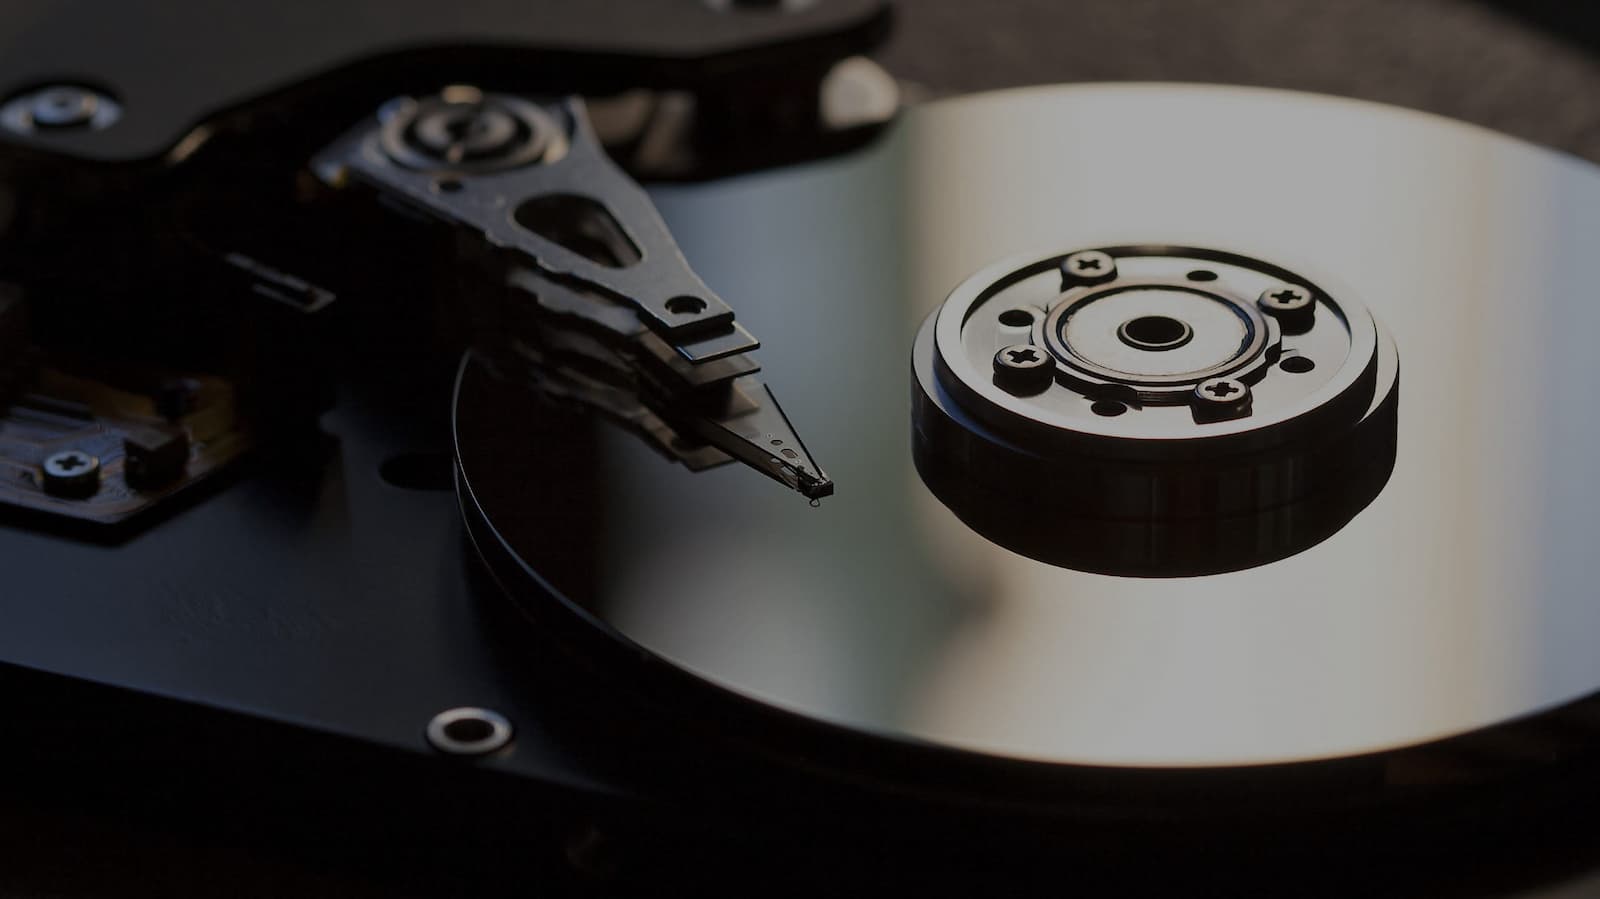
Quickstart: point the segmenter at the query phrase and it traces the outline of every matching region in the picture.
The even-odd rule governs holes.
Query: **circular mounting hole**
[[[510,722],[503,716],[491,710],[480,708],[463,707],[450,709],[440,713],[430,720],[426,729],[426,736],[430,744],[439,751],[459,755],[482,755],[496,751],[510,743],[513,731]]]
[[[1123,402],[1112,400],[1100,400],[1094,402],[1090,408],[1096,414],[1105,417],[1113,417],[1121,415],[1127,411],[1128,407]]]
[[[434,187],[438,192],[445,193],[455,193],[460,191],[464,188],[464,184],[460,179],[452,177],[442,177],[435,180]]]
[[[1198,282],[1208,282],[1217,280],[1218,276],[1215,272],[1208,270],[1198,269],[1188,272],[1186,276],[1188,280]]]
[[[461,718],[450,722],[444,726],[444,733],[452,740],[462,743],[478,743],[489,739],[495,732],[494,726],[489,722],[479,718]]]
[[[668,312],[675,315],[693,315],[704,311],[707,307],[706,301],[697,297],[689,296],[677,296],[668,300],[665,307]]]
[[[1315,362],[1308,357],[1296,355],[1285,357],[1280,363],[1280,367],[1288,373],[1301,374],[1312,371],[1315,367]]]
[[[1031,327],[1034,321],[1034,317],[1029,311],[1022,309],[1012,309],[1001,313],[998,317],[999,323],[1004,326],[1021,328],[1026,327]]]
[[[1118,328],[1118,336],[1126,344],[1141,350],[1154,351],[1170,350],[1184,345],[1193,338],[1193,329],[1185,322],[1165,315],[1146,315],[1129,320]]]

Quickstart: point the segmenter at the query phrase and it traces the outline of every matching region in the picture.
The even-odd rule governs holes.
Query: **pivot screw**
[[[388,159],[405,169],[449,177],[434,184],[439,193],[456,193],[468,186],[459,176],[497,172],[550,160],[566,152],[564,133],[548,112],[533,102],[517,97],[487,95],[473,87],[455,84],[428,98],[397,97],[384,104],[377,113],[381,124],[379,142]],[[328,166],[322,177],[337,179],[337,166]]]
[[[489,102],[429,105],[419,115],[412,128],[412,137],[419,150],[438,161],[451,165],[490,160],[505,156],[513,149],[519,136],[517,122],[507,111]]]
[[[97,457],[78,449],[70,449],[50,455],[42,464],[44,490],[51,495],[73,498],[84,498],[92,495],[98,490],[100,481],[100,463]]]
[[[1249,386],[1234,378],[1219,377],[1205,380],[1195,387],[1191,408],[1196,422],[1212,422],[1240,418],[1250,413],[1252,396]]]
[[[996,353],[993,360],[996,384],[1011,393],[1019,395],[1032,395],[1043,391],[1054,383],[1055,361],[1045,349],[1025,344],[1006,346]]]
[[[111,97],[86,87],[74,85],[51,85],[16,97],[0,108],[0,125],[16,133],[29,134],[44,131],[58,131],[87,128],[98,130],[108,127],[120,118],[122,107]]]
[[[497,712],[488,709],[472,707],[457,707],[440,712],[429,721],[425,732],[428,742],[437,750],[448,754],[470,756],[483,755],[497,751],[512,742],[513,730],[510,721]]]
[[[1104,283],[1113,280],[1117,277],[1116,259],[1103,251],[1091,250],[1074,253],[1064,258],[1059,266],[1062,277],[1062,291],[1075,286]]]
[[[1310,290],[1299,285],[1280,284],[1263,291],[1257,301],[1258,307],[1265,313],[1277,319],[1285,333],[1298,334],[1310,330],[1314,322],[1315,308],[1314,298]]]

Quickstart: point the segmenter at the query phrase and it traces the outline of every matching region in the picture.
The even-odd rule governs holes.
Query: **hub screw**
[[[1277,319],[1285,333],[1298,334],[1310,330],[1314,322],[1315,310],[1314,295],[1306,288],[1298,285],[1280,284],[1263,291],[1257,301],[1258,307],[1265,313]]]
[[[1042,348],[1024,344],[1018,344],[1002,348],[995,355],[993,361],[996,384],[1011,393],[1019,395],[1032,395],[1043,391],[1054,383],[1055,363],[1049,352]]]
[[[93,495],[98,489],[100,480],[100,463],[97,457],[78,449],[69,449],[51,455],[45,459],[42,465],[44,487],[47,493],[60,497],[83,498]]]
[[[1252,394],[1249,386],[1234,378],[1220,377],[1205,380],[1195,387],[1191,408],[1196,422],[1212,422],[1240,418],[1250,413]]]
[[[1115,258],[1105,252],[1094,250],[1071,253],[1060,262],[1060,270],[1062,277],[1062,291],[1075,286],[1104,283],[1117,278],[1117,268]]]

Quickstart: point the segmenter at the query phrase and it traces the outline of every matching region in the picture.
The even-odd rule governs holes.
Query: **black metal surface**
[[[465,270],[485,269],[482,279],[459,278],[462,296],[444,304],[451,315],[476,321],[475,344],[540,394],[586,405],[627,425],[668,453],[698,468],[734,458],[814,500],[833,490],[766,386],[750,373],[757,364],[746,355],[760,344],[734,319],[734,312],[691,269],[647,195],[610,160],[600,146],[580,100],[536,102],[457,86],[438,97],[394,101],[317,156],[311,166],[324,181],[341,189],[354,184],[461,229],[453,263]]]
[[[451,493],[392,486],[379,473],[387,457],[428,446],[424,434],[353,403],[323,421],[331,440],[259,460],[250,476],[118,547],[103,547],[17,527],[5,531],[6,585],[0,655],[10,663],[295,722],[301,726],[364,733],[367,740],[426,753],[422,728],[438,710],[465,703],[495,707],[519,721],[518,751],[500,763],[510,769],[596,789],[580,763],[542,729],[516,679],[481,651],[490,635],[475,608]],[[412,382],[419,407],[447,408],[430,385]]]
[[[701,281],[688,266],[647,196],[604,154],[580,102],[537,104],[492,95],[481,102],[527,107],[539,120],[537,139],[557,143],[529,158],[511,158],[490,171],[478,172],[449,159],[410,162],[388,137],[393,129],[406,130],[407,111],[390,112],[391,122],[365,121],[311,162],[325,180],[342,184],[349,178],[474,232],[488,248],[509,250],[546,277],[635,306],[652,328],[663,335],[692,364],[753,350],[759,345],[745,332],[719,342],[712,353],[705,353],[699,343],[735,328],[734,312]],[[603,255],[543,224],[541,215],[527,213],[525,205],[559,197],[586,204],[606,217],[622,248]]]
[[[524,3],[468,10],[364,8],[382,26],[345,34],[340,14],[364,15],[351,5],[317,11],[252,7],[216,26],[213,7],[147,9],[21,8],[3,19],[29,51],[6,54],[33,87],[46,78],[101,84],[128,104],[115,129],[38,128],[12,142],[101,162],[161,152],[198,120],[338,63],[332,82],[291,92],[293,102],[258,105],[218,126],[236,139],[221,151],[210,144],[184,187],[141,181],[141,194],[104,189],[85,168],[55,167],[47,179],[28,179],[29,238],[51,246],[51,255],[10,251],[12,273],[68,287],[44,291],[36,336],[55,345],[86,335],[106,355],[228,354],[194,318],[234,320],[241,309],[220,295],[309,314],[330,305],[334,294],[275,267],[312,245],[313,267],[381,298],[377,306],[336,307],[343,347],[337,373],[302,364],[314,340],[247,326],[257,340],[289,354],[249,388],[308,379],[323,393],[342,385],[318,436],[301,430],[323,403],[290,401],[271,448],[209,501],[182,508],[116,546],[82,542],[28,520],[6,519],[3,648],[8,685],[42,694],[17,714],[18,727],[96,733],[94,742],[64,747],[50,739],[17,746],[10,767],[49,771],[64,796],[63,772],[86,765],[102,772],[84,783],[91,796],[111,790],[129,771],[97,760],[121,730],[149,727],[148,738],[120,740],[133,759],[169,758],[174,769],[250,805],[278,825],[327,791],[337,812],[315,840],[393,820],[352,842],[443,839],[454,844],[497,843],[559,855],[566,830],[584,819],[552,796],[579,796],[589,812],[626,787],[595,769],[591,739],[550,721],[549,690],[572,691],[558,679],[543,680],[516,661],[531,646],[483,613],[450,487],[445,429],[454,355],[441,357],[412,283],[365,274],[324,220],[313,237],[290,222],[288,187],[342,108],[491,71],[504,83],[605,91],[642,84],[655,89],[704,87],[708,79],[779,72],[813,91],[821,69],[877,38],[884,5],[839,2],[793,16],[774,11],[716,13],[698,4],[647,5],[633,47],[587,45],[577,36],[611,39],[623,5],[569,5],[592,30],[565,31]],[[468,705],[490,708],[515,723],[515,741],[476,766],[402,775],[383,761],[384,745],[426,768],[439,763],[424,730],[441,710]],[[285,785],[284,766],[261,771],[267,796],[230,781],[266,745],[308,767],[303,782]],[[355,736],[347,747],[392,794],[380,797],[348,782],[327,735]],[[92,274],[55,261],[85,253],[82,236],[132,231],[138,238],[103,254]],[[479,814],[462,820],[461,771],[466,778],[512,777]],[[107,696],[89,683],[134,690],[127,718],[93,714]],[[238,294],[189,268],[219,263],[246,276]],[[173,800],[175,816],[206,813],[208,787]],[[74,54],[49,44],[63,37],[79,50],[86,35],[94,55],[60,76]],[[154,312],[146,295],[174,290],[186,308]],[[441,28],[439,12],[498,45],[481,48],[462,28]],[[417,242],[377,237],[377,258]],[[747,350],[749,341],[720,341],[707,352]],[[129,230],[129,209],[161,223]],[[501,859],[472,880],[509,876]],[[207,59],[154,45],[171,38]],[[518,42],[532,30],[564,46]],[[750,368],[710,362],[725,378]],[[421,780],[426,796],[399,802]],[[225,737],[241,721],[250,738]],[[128,81],[107,74],[133,64]],[[266,839],[262,828],[230,832]],[[131,300],[105,302],[102,289]],[[301,736],[318,749],[293,750]]]
[[[111,93],[124,107],[120,120],[103,130],[63,129],[0,136],[31,149],[88,160],[124,163],[157,159],[203,121],[320,76],[340,71],[340,80],[391,94],[438,86],[411,83],[417,72],[451,70],[468,83],[493,72],[526,88],[554,92],[607,92],[635,86],[662,88],[700,85],[734,69],[776,71],[866,49],[883,32],[888,8],[882,0],[828,0],[791,11],[772,9],[719,11],[700,0],[545,0],[470,0],[460,3],[341,0],[337,2],[219,4],[201,0],[155,3],[101,3],[94,0],[16,0],[0,14],[0,98],[49,83],[89,85]]]
[[[438,434],[401,435],[391,413],[420,401],[409,396],[346,408],[330,420],[345,442],[339,455],[291,475],[254,480],[220,512],[157,542],[141,563],[115,567],[123,590],[94,589],[79,603],[73,590],[86,579],[69,571],[60,585],[45,575],[36,624],[68,658],[82,658],[100,677],[128,677],[148,653],[160,690],[187,679],[225,683],[234,665],[258,680],[263,703],[297,691],[317,695],[349,673],[359,694],[319,696],[308,720],[359,713],[374,686],[403,686],[414,674],[353,661],[335,669],[317,659],[323,650],[403,644],[421,634],[395,621],[408,612],[435,615],[445,641],[414,656],[438,667],[415,673],[418,681],[442,677],[424,700],[483,701],[487,681],[475,655],[490,645],[504,660],[528,651],[482,638],[499,630],[451,590],[466,583],[438,547],[455,542],[447,495],[391,492],[372,468],[438,445]],[[1182,4],[1105,2],[1075,9],[1101,39],[1074,39],[1074,53],[1061,53],[1061,6],[1053,3],[993,3],[974,21],[971,4],[918,1],[908,18],[917,26],[894,51],[907,73],[940,88],[970,88],[1002,81],[1134,76],[1269,81],[1396,99],[1474,118],[1583,151],[1593,146],[1589,122],[1592,73],[1580,57],[1562,53],[1468,4],[1365,4],[1354,10],[1268,2],[1201,11]],[[1268,872],[1336,891],[1333,875],[1367,881],[1368,891],[1403,893],[1449,885],[1472,895],[1572,872],[1587,862],[1581,816],[1536,816],[1520,833],[1425,848],[1396,841],[1386,861],[1340,854],[1337,865],[1307,857]],[[236,889],[280,892],[231,880],[262,870],[232,849],[202,860],[162,839],[149,844],[91,828],[87,838],[109,848],[96,861],[129,873],[103,880],[82,873],[82,831],[67,830],[70,849],[50,848],[31,816],[59,814],[58,787],[5,831],[16,836],[0,885],[28,895],[76,890],[112,894],[205,889],[194,879],[170,873],[140,879],[160,860]],[[196,706],[118,699],[108,705],[131,713],[110,730],[171,736],[122,744],[144,748],[110,776],[139,780],[160,760],[173,785],[189,781],[239,785],[238,770],[252,770],[267,784],[287,784],[331,757],[321,733],[273,726],[250,728],[230,747],[186,744],[182,736],[212,729],[224,716],[195,717]],[[79,740],[68,731],[102,709],[64,681],[19,674],[9,695],[60,698],[79,715],[17,719],[61,739],[8,756],[15,768],[52,772],[50,784],[79,783],[105,757],[106,729],[93,727]],[[1240,845],[1185,831],[1194,853],[1175,864],[1168,879],[1191,889],[1238,887],[1229,872]],[[187,540],[251,549],[259,527],[273,563],[240,569],[215,558],[199,563],[207,578],[172,577],[189,558]],[[393,784],[434,778],[414,770],[393,779],[380,778],[366,744],[360,744],[346,772],[369,772],[373,788],[360,802],[406,823],[412,807],[392,793]],[[1073,869],[1076,883],[1120,889],[1151,875],[1152,855],[1137,852]],[[39,542],[7,544],[0,558],[37,560],[43,573],[101,559],[94,550],[69,544],[38,556]],[[359,613],[308,627],[293,622],[327,620],[326,605],[305,588],[325,576],[363,597]],[[243,839],[269,842],[330,812],[326,805],[285,806]],[[686,876],[683,867],[726,863],[713,848],[698,858],[677,845],[664,851],[656,876]],[[254,771],[263,745],[288,746],[297,731],[312,742],[304,752],[285,755],[305,763]],[[204,795],[174,809],[189,824],[237,812]],[[52,883],[18,856],[28,852],[81,872]],[[1279,46],[1280,53],[1232,53],[1217,35],[1237,30],[1242,44]],[[286,646],[287,668],[271,663],[254,643],[264,635]],[[314,878],[284,878],[302,891],[359,892],[346,882],[332,887]],[[395,866],[393,847],[382,846],[362,858],[368,872]],[[390,730],[397,744],[419,751],[421,723]],[[437,710],[426,701],[404,702],[390,709],[403,717]],[[79,644],[86,633],[122,647],[108,655]],[[130,599],[140,589],[168,599],[153,612]],[[545,751],[543,742],[519,743],[513,766]],[[219,590],[214,575],[247,581],[244,591]],[[403,843],[416,834],[402,825],[385,835]],[[1517,857],[1512,869],[1483,870],[1509,854]],[[383,892],[418,889],[390,877]],[[65,751],[66,764],[50,765],[43,752]],[[338,784],[339,775],[314,776],[315,786]],[[114,801],[149,803],[137,790]],[[175,631],[190,634],[175,651],[169,641]],[[133,816],[132,830],[147,827],[150,818]],[[1333,46],[1340,52],[1307,53],[1304,48]],[[1581,788],[1574,781],[1555,785],[1556,792]],[[356,813],[354,804],[339,804],[331,811]],[[329,845],[346,846],[335,827]]]

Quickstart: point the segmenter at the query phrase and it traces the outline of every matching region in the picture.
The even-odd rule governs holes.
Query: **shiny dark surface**
[[[729,468],[693,477],[621,439],[606,458],[622,477],[604,515],[607,550],[629,541],[601,594],[578,598],[634,639],[688,669],[763,700],[876,732],[928,736],[993,753],[1124,759],[1156,728],[1172,761],[1222,761],[1356,751],[1447,734],[1590,693],[1585,469],[1596,426],[1583,394],[1587,306],[1564,299],[1589,282],[1594,178],[1586,164],[1418,114],[1302,96],[1127,87],[1020,93],[929,108],[874,151],[835,163],[656,193],[677,237],[716,290],[738,294],[753,324],[786,335],[762,352],[769,373],[800,385],[785,409],[818,429],[808,439],[842,485],[838,496],[809,511],[766,480]],[[916,325],[956,283],[1020,242],[1096,241],[1033,182],[975,179],[976,159],[995,158],[992,172],[1045,171],[1066,145],[1088,152],[1087,137],[1001,144],[977,138],[1032,127],[1064,97],[1097,115],[1130,102],[1156,116],[1271,115],[1298,127],[1372,135],[1310,180],[1299,163],[1252,167],[1249,178],[1280,190],[1318,191],[1330,212],[1298,236],[1243,215],[1229,220],[1240,241],[1342,273],[1391,327],[1407,359],[1400,462],[1382,497],[1339,535],[1301,556],[1238,575],[1173,584],[1068,573],[993,550],[927,495],[909,462],[909,356]],[[580,778],[578,763],[541,750],[541,715],[518,675],[479,653],[490,629],[471,600],[453,496],[387,485],[378,472],[390,455],[442,444],[442,434],[400,425],[383,408],[417,409],[429,394],[390,374],[381,388],[356,380],[324,426],[341,441],[336,454],[254,474],[125,545],[106,548],[12,526],[3,553],[14,574],[0,650],[8,661],[423,749],[419,724],[449,705],[493,705],[519,725],[518,752],[495,764]],[[1123,194],[1078,184],[1098,227],[1144,230],[1157,194]],[[1089,725],[1053,728],[1028,715],[1074,683],[1093,687],[1075,700]],[[1175,240],[1216,235],[1217,215],[1198,209],[1172,217]],[[400,669],[365,651],[375,643],[409,649],[416,666]],[[1208,189],[1189,168],[1164,185],[1181,201]],[[1130,164],[1154,172],[1160,145],[1138,144]],[[1507,298],[1520,297],[1514,327],[1490,326]],[[1191,716],[1128,716],[1183,701]],[[1386,190],[1343,190],[1376,179]],[[1498,216],[1475,214],[1491,198]]]
[[[887,59],[894,73],[940,92],[981,90],[1018,84],[1128,78],[1264,84],[1374,98],[1458,117],[1600,160],[1593,61],[1558,35],[1540,35],[1483,4],[1448,0],[1319,2],[1312,0],[1252,0],[1214,5],[1152,0],[1083,0],[1066,13],[1056,0],[994,0],[977,19],[966,0],[918,0],[900,5],[900,27]],[[50,800],[45,814],[6,803],[2,828],[12,849],[0,878],[0,889],[25,895],[173,895],[205,888],[252,895],[360,895],[363,887],[344,876],[329,884],[325,868],[293,871],[258,848],[219,848],[147,826],[104,825],[60,822],[58,793],[42,782]],[[1544,815],[1521,804],[1509,827],[1526,838],[1513,844],[1492,843],[1477,851],[1454,846],[1424,862],[1411,839],[1399,841],[1392,864],[1375,866],[1319,845],[1310,864],[1276,868],[1261,893],[1301,893],[1320,883],[1324,895],[1496,895],[1532,881],[1569,876],[1582,865],[1593,836],[1543,825]],[[236,672],[270,671],[270,653],[232,650],[222,635],[254,636],[250,623],[272,619],[253,604],[277,602],[273,585],[230,591],[233,629],[204,628],[204,617],[158,630],[134,627],[117,663],[84,669],[150,686],[139,652],[164,653],[163,639],[192,631],[216,646],[207,654],[205,696],[222,703],[238,689],[227,681]],[[210,577],[252,576],[256,571],[187,561],[174,543],[150,558],[176,560],[172,578],[128,580],[127,592],[101,595],[105,608],[50,591],[55,607],[38,618],[72,617],[96,634],[118,632],[102,620],[138,625],[144,591],[186,582],[183,567],[202,566]],[[311,490],[296,508],[327,502],[346,509],[336,516],[303,512],[299,520],[338,532],[397,514],[434,515],[451,504],[390,505],[381,490]],[[335,540],[321,556],[329,583],[347,582],[345,563],[384,559],[407,570],[429,569],[431,530],[392,527],[384,538],[416,534],[422,541],[396,539],[387,557],[366,541]],[[1197,872],[1187,865],[1153,864],[1142,846],[1135,857],[1106,875],[1106,892],[1127,893],[1131,882],[1170,878],[1177,892],[1199,892]],[[393,611],[423,613],[440,641],[477,641],[482,628],[457,626],[455,602],[417,603],[402,598]],[[416,442],[385,437],[327,462],[327,476],[360,483],[367,466],[390,448],[416,449]],[[1240,893],[1236,843],[1201,842],[1218,869],[1209,881],[1219,893]],[[58,623],[55,646],[28,654],[67,666],[76,663],[69,625]],[[258,523],[250,504],[230,505],[231,515],[206,519],[214,532],[249,529]],[[40,553],[32,542],[27,548],[49,564],[34,568],[0,548],[0,558],[32,575],[64,559],[94,565],[88,554]],[[379,624],[382,642],[327,641],[327,652],[358,652],[369,646],[403,646],[400,630]],[[1524,759],[1547,759],[1548,744],[1504,740],[1497,745]],[[459,667],[454,654],[414,653],[416,675],[425,677],[436,659]],[[1083,862],[1052,850],[1046,855],[1078,885]],[[185,702],[185,729],[202,728],[213,712]],[[397,852],[386,846],[363,874],[392,869]],[[413,882],[386,885],[382,892],[440,893]],[[221,820],[209,801],[198,826],[208,829]],[[460,692],[481,699],[486,684],[472,679]],[[1587,895],[1592,883],[1554,891],[1553,896]],[[371,602],[360,612],[382,622],[384,604]],[[380,689],[402,689],[398,672],[376,682]],[[1334,874],[1359,880],[1359,887],[1328,885]],[[689,872],[679,863],[664,872],[669,884]],[[269,492],[255,491],[254,502],[277,509]],[[1177,827],[1185,839],[1204,835],[1203,829]],[[39,783],[38,772],[29,769],[16,779]],[[817,867],[829,878],[838,869],[831,861]],[[7,647],[23,645],[25,634],[14,634]],[[1074,25],[1066,36],[1061,21],[1070,15]],[[80,746],[104,746],[99,734]],[[8,612],[20,600],[3,596]],[[1563,735],[1581,740],[1581,727]]]
[[[838,496],[808,515],[742,472],[721,470],[683,479],[625,440],[605,447],[601,583],[571,600],[614,632],[702,678],[763,702],[868,732],[1015,758],[1115,765],[1228,765],[1320,758],[1394,748],[1510,720],[1593,692],[1600,672],[1584,637],[1600,619],[1587,587],[1592,564],[1581,524],[1594,499],[1584,472],[1600,426],[1580,392],[1588,357],[1577,343],[1592,315],[1571,297],[1600,274],[1582,244],[1600,229],[1600,181],[1587,166],[1486,132],[1401,110],[1293,94],[1171,86],[1039,88],[919,109],[888,144],[846,162],[659,197],[686,250],[717,289],[742,296],[751,323],[787,333],[763,358],[775,380],[805,368],[810,389],[786,400],[791,414],[817,423],[807,435],[840,484]],[[1383,493],[1340,532],[1303,553],[1249,570],[1203,578],[1155,580],[1078,573],[1016,556],[979,537],[926,492],[907,453],[907,361],[916,324],[971,272],[1031,247],[1144,240],[1216,246],[1338,274],[1392,330],[1405,365],[1397,463]],[[1302,152],[1281,155],[1251,135],[1266,120],[1306,138]],[[758,229],[711,228],[775,205],[791,213]],[[1216,137],[1203,145],[1165,141],[1161,135],[1203,126]],[[1284,229],[1283,208],[1318,210]],[[515,546],[538,569],[537,542]],[[1084,126],[1116,116],[1115,133]]]
[[[699,0],[636,3],[631,0],[545,0],[537,5],[509,0],[471,0],[453,5],[345,0],[307,4],[217,4],[202,2],[103,4],[78,0],[12,0],[0,16],[0,100],[55,79],[110,92],[124,107],[118,123],[101,131],[67,129],[0,136],[41,152],[103,162],[150,162],[169,154],[207,120],[329,73],[363,87],[372,103],[406,90],[434,90],[442,85],[421,73],[452,69],[463,82],[493,74],[553,91],[613,90],[645,84],[665,87],[702,83],[719,68],[765,53],[762,63],[791,64],[807,58],[806,42],[832,46],[842,56],[869,48],[882,33],[887,8],[872,0],[832,0],[793,14],[726,14]],[[326,81],[315,88],[324,96],[338,95]]]

